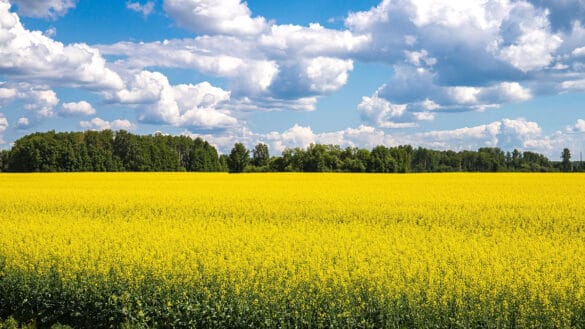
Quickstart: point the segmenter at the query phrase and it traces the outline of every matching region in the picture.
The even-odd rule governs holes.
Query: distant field
[[[406,175],[353,174],[246,174],[112,173],[108,174],[0,174],[0,320],[13,316],[18,322],[49,326],[57,322],[75,327],[165,327],[240,328],[247,327],[440,328],[499,327],[585,328],[585,174],[428,174]]]

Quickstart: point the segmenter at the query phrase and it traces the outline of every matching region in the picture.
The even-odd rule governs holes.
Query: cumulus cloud
[[[228,78],[234,107],[238,104],[246,105],[249,100],[256,100],[255,106],[245,106],[244,110],[255,108],[262,110],[283,109],[282,107],[262,106],[271,103],[289,104],[291,109],[305,108],[308,99],[335,92],[346,84],[350,73],[353,69],[353,60],[327,56],[319,56],[317,52],[307,55],[298,55],[299,47],[307,47],[311,44],[300,42],[291,49],[288,45],[281,49],[257,45],[254,40],[242,40],[234,37],[214,36],[183,40],[175,40],[142,44],[124,43],[99,47],[104,53],[114,55],[124,55],[128,58],[119,62],[120,65],[140,69],[151,67],[175,67],[192,69],[209,75]],[[314,40],[313,44],[328,45],[326,32],[317,32],[324,33],[322,39]],[[327,54],[333,52],[322,50]]]
[[[24,108],[35,113],[38,118],[48,118],[54,116],[54,107],[60,102],[56,94],[53,90],[42,90],[32,89],[28,90],[21,94],[21,97],[26,98],[25,104]]]
[[[570,133],[585,133],[585,120],[581,119],[578,119],[575,125],[566,127],[568,128],[565,130]]]
[[[45,83],[56,85],[76,87],[80,86],[89,88],[102,89],[107,88],[118,89],[123,87],[123,82],[119,75],[107,68],[106,62],[98,50],[85,44],[74,44],[66,46],[49,38],[38,31],[29,31],[21,23],[17,14],[10,12],[10,4],[3,0],[0,4],[0,58],[0,73],[18,80],[30,82]]]
[[[97,117],[87,121],[80,121],[80,127],[85,129],[94,130],[104,130],[108,129],[115,130],[132,130],[136,127],[130,121],[117,119],[110,122],[102,119]]]
[[[419,54],[429,55],[438,62],[459,62],[472,66],[480,64],[495,65],[505,68],[506,63],[522,71],[529,71],[547,66],[552,60],[552,55],[563,40],[551,31],[546,10],[540,10],[525,1],[492,0],[450,1],[418,1],[412,0],[396,1],[384,0],[377,6],[365,12],[351,13],[346,20],[346,25],[353,31],[371,34],[374,41],[371,48],[362,56],[384,60],[395,63],[406,51],[408,55]],[[422,50],[411,49],[415,46]],[[467,58],[472,53],[475,57]]]
[[[129,83],[129,88],[121,90],[111,96],[110,101],[122,104],[132,105],[137,109],[139,121],[149,123],[164,124],[195,129],[223,129],[235,126],[238,121],[227,111],[222,110],[218,107],[230,99],[230,93],[220,88],[215,87],[206,82],[195,85],[189,84],[171,85],[166,76],[158,72],[140,71]]]
[[[283,99],[298,99],[307,97],[325,95],[333,92],[345,85],[348,79],[348,72],[354,69],[352,60],[345,60],[327,57],[317,57],[305,60],[289,61],[281,64],[279,73],[272,84],[269,89],[271,97]]]
[[[9,123],[7,119],[4,115],[5,114],[0,113],[0,144],[4,144],[5,142],[3,139],[3,137],[4,133],[9,126]]]
[[[371,41],[369,35],[328,29],[316,23],[307,26],[291,25],[279,25],[260,17],[252,19],[247,5],[236,0],[223,1],[165,1],[165,11],[180,22],[184,20],[192,24],[206,26],[193,29],[199,36],[189,39],[144,43],[123,42],[111,45],[97,46],[106,55],[125,56],[116,62],[118,66],[136,69],[148,69],[154,67],[175,67],[194,70],[209,75],[227,78],[232,96],[232,107],[252,99],[259,101],[254,107],[260,110],[272,110],[261,105],[277,101],[282,104],[289,103],[292,109],[302,108],[307,99],[333,93],[346,84],[354,65],[351,55],[366,48]],[[246,17],[250,19],[235,19],[243,25],[259,23],[262,28],[229,29],[233,17]],[[214,24],[206,24],[205,20],[213,20]],[[249,106],[243,110],[251,110]]]
[[[306,77],[309,83],[309,90],[313,91],[319,94],[327,93],[335,91],[344,85],[345,85],[348,79],[348,71],[353,70],[353,62],[350,60],[342,60],[334,58],[320,57],[310,59],[306,65]]]
[[[433,120],[436,114],[442,112],[467,111],[473,110],[480,111],[501,106],[499,104],[525,101],[532,98],[532,92],[517,82],[499,82],[485,87],[475,86],[441,86],[437,81],[437,74],[429,69],[401,65],[395,67],[395,74],[388,84],[383,85],[370,97],[363,97],[358,109],[364,121],[382,128],[414,127],[417,121],[426,121]]]
[[[398,1],[382,0],[380,4],[366,11],[350,13],[346,19],[345,24],[353,34],[369,34],[372,42],[362,51],[358,51],[352,56],[354,60],[384,62],[394,67],[394,76],[378,91],[377,96],[392,104],[407,105],[406,114],[421,110],[421,102],[428,99],[439,107],[434,111],[453,111],[482,110],[498,107],[505,103],[526,101],[538,95],[585,90],[585,68],[579,61],[585,45],[585,31],[580,21],[583,17],[576,14],[585,8],[580,1],[571,0],[555,2],[543,1],[508,0],[430,1],[403,0]],[[574,20],[562,22],[558,21],[559,12]],[[432,115],[427,113],[413,116],[426,118]],[[569,8],[575,12],[568,14]]]
[[[18,93],[18,92],[16,89],[12,88],[8,88],[0,87],[0,100],[7,101],[11,100],[17,97]]]
[[[165,11],[178,22],[178,24],[200,34],[252,35],[256,35],[262,32],[268,27],[268,23],[264,17],[251,17],[251,12],[246,3],[239,0],[165,0],[164,5]]]
[[[112,45],[103,45],[98,48],[106,54],[127,56],[126,60],[120,61],[118,65],[135,69],[142,69],[152,67],[163,67],[192,69],[205,74],[229,79],[231,88],[237,92],[248,94],[259,94],[266,91],[278,73],[279,69],[278,64],[274,61],[261,58],[250,58],[251,54],[244,54],[230,53],[232,48],[244,51],[247,46],[232,37],[222,37],[222,43],[209,42],[209,38],[201,38],[182,40],[171,40],[162,42],[140,43],[123,42]]]
[[[54,114],[54,109],[60,101],[55,92],[46,86],[38,86],[23,82],[21,83],[0,83],[0,105],[6,105],[16,101],[22,103],[23,108],[34,115],[35,119],[40,120],[52,117]]]
[[[514,28],[518,29],[518,35],[511,45],[503,47],[500,51],[500,56],[516,68],[524,72],[528,72],[537,69],[541,69],[546,67],[553,61],[553,55],[562,43],[562,38],[558,35],[551,33],[549,20],[547,11],[536,11],[535,8],[527,3],[518,2],[516,6],[512,8],[510,14],[520,22],[516,24],[513,20],[510,22]]]
[[[59,114],[63,116],[86,116],[95,115],[96,111],[91,104],[85,101],[81,101],[78,102],[63,103]]]
[[[153,12],[155,7],[155,3],[152,1],[147,1],[144,5],[139,2],[126,1],[126,7],[131,10],[140,13],[145,17],[148,17]]]
[[[45,0],[41,1],[35,0],[11,0],[17,7],[19,14],[27,17],[46,18],[56,19],[57,17],[65,15],[69,10],[75,8],[77,0]]]
[[[270,31],[261,35],[258,44],[265,52],[274,56],[280,55],[313,56],[339,56],[344,57],[362,50],[366,50],[371,41],[371,37],[366,34],[355,34],[347,30],[343,31],[339,31],[325,28],[317,23],[312,23],[308,27],[296,25],[272,25]]]
[[[406,128],[415,126],[416,124],[409,122],[397,122],[397,120],[402,120],[406,112],[407,105],[403,104],[393,104],[375,94],[371,97],[363,97],[362,102],[358,105],[358,109],[360,112],[363,120],[382,128]]]
[[[16,124],[16,128],[19,129],[28,129],[32,124],[31,119],[30,119],[27,117],[21,117],[17,120]]]
[[[22,104],[22,108],[33,114],[38,119],[45,119],[53,116],[55,106],[57,106],[60,101],[55,92],[46,86],[39,86],[26,83],[0,83],[0,105],[7,105],[13,102],[18,102]]]

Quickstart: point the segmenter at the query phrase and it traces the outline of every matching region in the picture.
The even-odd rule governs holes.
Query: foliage
[[[565,148],[563,151],[561,156],[562,160],[561,166],[561,170],[565,172],[569,172],[572,171],[571,154],[569,149]]]
[[[227,160],[229,171],[233,173],[239,173],[243,172],[250,162],[249,152],[246,148],[242,143],[236,143],[232,149],[229,156]]]
[[[573,165],[570,160],[570,153],[568,149],[563,150],[562,162],[553,163],[543,155],[527,151],[505,152],[499,148],[483,147],[476,151],[465,150],[460,152],[432,150],[420,147],[415,149],[409,145],[389,147],[380,145],[370,150],[353,147],[342,148],[337,145],[311,144],[306,148],[287,148],[278,156],[271,157],[267,144],[259,143],[250,151],[241,143],[236,143],[228,155],[219,155],[215,147],[200,138],[192,139],[186,136],[146,135],[136,135],[123,131],[114,132],[106,130],[101,132],[89,131],[84,132],[58,133],[52,131],[27,135],[16,141],[12,149],[0,152],[0,171],[17,172],[125,171],[200,171],[211,172],[220,171],[243,172],[355,172],[390,173],[429,172],[522,172],[583,171],[585,167],[581,163]]]
[[[221,171],[221,167],[217,151],[213,146],[199,138],[194,140],[185,136],[168,136],[160,134],[141,136],[122,131],[115,132],[105,130],[99,132],[95,131],[60,133],[52,131],[45,133],[35,133],[21,138],[15,142],[11,150],[0,154],[0,170],[15,172],[67,172],[92,171]]]
[[[258,167],[263,167],[267,166],[270,159],[269,150],[268,146],[266,144],[260,143],[255,146],[253,150],[253,154],[251,162],[252,165]]]
[[[152,174],[126,173],[41,174],[0,175],[0,309],[0,319],[47,328],[56,323],[78,328],[138,327],[219,328],[585,328],[585,195],[581,192],[585,177],[577,174],[491,174],[395,175],[281,174],[249,175],[162,173]],[[347,156],[358,152],[345,150]]]

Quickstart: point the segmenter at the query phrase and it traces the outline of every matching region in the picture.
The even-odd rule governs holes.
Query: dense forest
[[[239,172],[371,172],[394,173],[423,172],[518,172],[583,171],[584,167],[581,162],[572,162],[569,150],[565,148],[559,155],[562,161],[553,162],[539,153],[514,151],[506,152],[498,148],[487,147],[474,151],[439,151],[422,148],[414,148],[408,145],[395,147],[377,146],[370,150],[352,147],[343,148],[335,145],[312,144],[306,148],[286,148],[280,156],[270,156],[268,145],[259,143],[250,151],[242,143],[236,143],[228,155],[220,155],[215,147],[200,138],[194,139],[186,136],[150,135],[138,135],[123,131],[103,131],[34,133],[18,139],[11,149],[0,152],[0,172],[64,172],[87,171],[197,171],[216,172],[220,171]]]

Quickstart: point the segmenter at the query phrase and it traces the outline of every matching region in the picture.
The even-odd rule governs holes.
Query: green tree
[[[368,172],[392,173],[397,171],[397,164],[389,149],[382,145],[374,147],[370,155],[370,161],[368,165]]]
[[[230,172],[238,173],[243,172],[250,161],[249,152],[246,148],[242,143],[236,143],[232,149],[228,158],[228,167]]]
[[[0,152],[0,172],[3,172],[8,171],[8,162],[10,154],[10,151],[8,150],[3,150],[1,151]]]
[[[219,165],[218,170],[222,172],[228,172],[229,170],[228,161],[229,157],[227,155],[223,154],[222,153],[219,157]]]
[[[561,155],[562,161],[561,166],[561,170],[564,172],[568,172],[572,171],[571,154],[569,149],[568,148],[564,148],[562,153]]]
[[[411,171],[411,163],[413,150],[412,146],[408,145],[399,145],[401,146],[389,148],[390,153],[395,160],[397,166],[395,171],[401,173],[407,173]]]
[[[220,164],[218,154],[216,149],[206,141],[205,141],[198,137],[193,141],[193,145],[192,149],[190,153],[190,164],[189,169],[190,171],[211,172],[220,171]]]
[[[267,166],[270,158],[269,151],[269,149],[267,145],[263,143],[258,143],[255,147],[252,152],[253,153],[252,158],[251,164],[258,167],[262,167]]]

